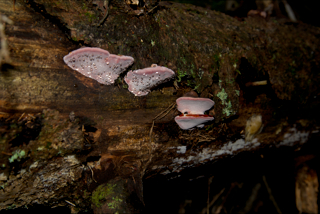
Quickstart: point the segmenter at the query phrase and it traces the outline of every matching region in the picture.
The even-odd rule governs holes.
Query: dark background
[[[251,10],[256,10],[257,6],[256,2],[259,1],[261,2],[265,0],[234,0],[235,4],[234,11],[226,11],[226,0],[171,0],[173,2],[192,4],[195,5],[218,11],[225,13],[234,17],[242,18],[246,17],[248,12]],[[310,24],[319,27],[320,25],[319,1],[311,0],[287,0],[287,2],[291,7],[298,21]],[[278,1],[279,6],[283,16],[287,16],[282,0],[272,0],[274,1]],[[273,10],[273,14],[271,14],[271,17],[276,17],[277,15]]]

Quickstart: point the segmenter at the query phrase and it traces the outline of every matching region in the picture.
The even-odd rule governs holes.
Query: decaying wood
[[[296,195],[296,204],[297,208],[299,211],[299,213],[318,213],[318,191],[319,187],[318,178],[316,171],[308,166],[307,164],[303,164],[298,170],[297,172],[296,179],[295,191]]]
[[[20,1],[2,0],[0,4],[0,12],[14,22],[5,28],[6,39],[10,53],[11,62],[2,65],[0,80],[1,141],[0,156],[1,172],[0,209],[5,209],[13,204],[17,207],[38,203],[50,206],[76,206],[78,211],[90,206],[93,191],[115,178],[129,179],[142,202],[142,175],[147,178],[161,175],[174,176],[182,171],[246,151],[254,151],[261,148],[291,146],[298,148],[310,139],[319,139],[319,125],[316,117],[319,107],[319,78],[318,71],[320,67],[319,28],[302,24],[282,24],[277,21],[251,17],[242,22],[221,13],[193,6],[146,0],[142,8],[120,0],[109,2],[108,12],[96,8],[105,1],[84,2],[75,0],[61,1],[48,1],[44,0]],[[136,59],[131,69],[139,69],[155,64],[166,66],[175,71],[176,79],[159,86],[146,96],[136,97],[128,91],[122,75],[112,86],[102,85],[70,69],[61,59],[69,52],[83,46],[100,47],[114,54],[130,55]],[[173,107],[176,99],[191,90],[196,91],[200,97],[209,97],[215,101],[214,111],[210,111],[216,120],[202,128],[182,132],[173,120],[178,113]],[[264,129],[250,142],[245,143],[243,132],[247,119],[253,114],[262,114]],[[71,156],[76,163],[69,164]],[[76,195],[79,200],[72,200]]]

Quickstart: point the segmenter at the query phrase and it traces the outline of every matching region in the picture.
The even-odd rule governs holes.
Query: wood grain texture
[[[6,26],[7,41],[10,49],[11,61],[3,65],[0,75],[0,110],[4,116],[3,123],[7,129],[0,129],[4,133],[18,131],[10,125],[18,123],[23,113],[44,114],[43,110],[48,108],[58,110],[54,115],[61,120],[76,124],[83,133],[83,140],[89,139],[86,145],[91,148],[78,152],[80,162],[89,165],[85,168],[76,167],[85,171],[83,176],[77,176],[77,189],[87,188],[90,193],[100,184],[107,182],[113,176],[127,177],[139,172],[143,176],[171,175],[175,173],[238,154],[243,151],[255,151],[260,148],[288,146],[299,147],[313,137],[318,137],[317,115],[319,102],[315,97],[319,96],[319,76],[316,72],[320,69],[319,29],[302,23],[293,25],[257,18],[249,18],[244,21],[240,21],[221,13],[193,6],[162,2],[147,1],[142,16],[123,1],[114,1],[110,3],[109,15],[101,26],[97,26],[104,13],[93,4],[85,1],[70,0],[66,1],[16,1],[14,10],[14,0],[1,0],[0,5],[0,12],[13,20],[14,24]],[[135,58],[135,62],[130,69],[134,70],[148,67],[153,63],[170,68],[176,73],[176,79],[155,88],[146,96],[136,97],[128,91],[122,75],[114,85],[103,85],[72,70],[63,61],[63,56],[82,46],[99,47],[107,50],[113,54],[128,55]],[[200,97],[211,98],[215,103],[214,111],[208,112],[216,119],[203,129],[188,131],[180,130],[173,118],[180,113],[174,108],[168,112],[163,112],[166,116],[152,123],[154,118],[190,90],[196,91]],[[37,145],[45,144],[37,138],[29,145],[29,141],[15,146],[6,138],[1,149],[0,161],[8,166],[8,155],[19,149],[27,151],[28,161],[19,166],[27,170],[33,162],[42,160],[34,151]],[[253,114],[261,114],[264,128],[255,141],[244,145],[243,132],[247,119]],[[24,198],[15,195],[9,187],[4,196],[12,197],[6,201],[6,197],[1,198],[1,210],[15,202]],[[26,177],[30,182],[43,170],[49,170],[51,162],[43,162],[47,164]],[[267,80],[268,85],[247,87],[246,83]],[[54,193],[38,203],[53,204]],[[69,122],[70,112],[74,112],[79,121]],[[53,162],[62,159],[56,151]],[[24,186],[20,191],[22,195],[30,190]],[[225,101],[217,96],[221,92],[225,93]],[[88,199],[84,195],[78,204]],[[15,177],[7,181],[13,185]],[[2,170],[8,174],[9,166]],[[58,122],[51,127],[60,127]],[[89,131],[93,126],[96,131]],[[68,156],[74,151],[67,151]],[[21,206],[30,202],[26,200]],[[71,187],[75,183],[68,183]]]

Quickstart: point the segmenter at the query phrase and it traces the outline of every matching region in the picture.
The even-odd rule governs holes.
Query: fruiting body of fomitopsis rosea
[[[126,70],[129,66],[133,64],[134,60],[131,56],[120,56],[112,54],[105,50],[99,48],[85,47],[86,48],[81,48],[71,52],[63,58],[65,63],[72,69],[77,71],[85,76],[93,79],[97,81],[102,84],[109,85],[113,84],[120,74]],[[130,92],[137,96],[143,96],[148,94],[152,88],[173,78],[175,74],[171,69],[153,64],[152,66],[147,68],[131,71],[129,71],[125,77],[125,80],[129,87],[128,88]]]
[[[129,71],[126,76],[125,80],[129,87],[128,90],[136,96],[142,96],[147,95],[150,91],[150,89],[173,78],[175,74],[172,70],[165,67],[154,65],[150,67],[133,71]]]
[[[214,103],[211,99],[205,98],[183,97],[181,97],[176,100],[177,104],[177,108],[182,114],[178,116],[175,117],[175,120],[181,129],[187,130],[195,127],[199,127],[199,128],[203,127],[206,122],[214,120],[214,118],[208,115],[203,114],[205,113],[205,112],[213,107]]]
[[[129,66],[133,64],[134,60],[131,56],[120,56],[112,54],[105,50],[98,48],[84,47],[86,48],[81,48],[71,52],[63,58],[65,63],[72,69],[77,71],[85,76],[93,79],[97,81],[102,84],[109,85],[113,84],[120,74],[126,70]]]

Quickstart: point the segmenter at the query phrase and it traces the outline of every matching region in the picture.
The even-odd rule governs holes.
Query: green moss
[[[213,129],[214,125],[212,124],[210,125],[208,125],[205,130],[208,131],[212,129]]]
[[[11,163],[15,161],[16,160],[20,161],[25,155],[25,151],[23,150],[18,150],[14,151],[12,156],[9,158],[9,162]]]
[[[109,184],[105,184],[107,185],[101,185],[93,192],[92,197],[92,201],[95,206],[99,208],[100,207],[102,206],[102,202],[106,200],[106,197],[111,196],[109,195],[114,194],[114,190],[113,190],[116,185],[114,184],[115,185]],[[109,207],[109,204],[108,205]]]
[[[13,204],[11,205],[6,208],[7,210],[14,209],[17,207],[15,206],[17,205]]]
[[[117,196],[118,197],[112,197],[112,202],[111,202],[107,204],[109,208],[114,209],[118,207],[119,205],[123,200]]]
[[[177,72],[177,76],[178,80],[176,81],[181,82],[181,79],[187,75],[187,73],[183,71],[178,68]]]
[[[187,86],[192,87],[194,87],[195,83],[195,81],[190,79],[188,79],[187,82]]]
[[[184,65],[185,63],[186,65],[186,59],[182,57],[180,57],[180,58]]]
[[[86,4],[84,3],[83,2],[82,9],[83,10],[87,10],[88,8]]]
[[[223,114],[227,115],[225,116],[230,116],[231,115],[233,111],[232,110],[232,105],[230,100],[225,107],[222,112],[223,112]]]
[[[85,199],[89,197],[90,197],[90,193],[87,192],[87,190],[84,190],[83,193],[83,198],[85,198]]]
[[[229,81],[227,78],[226,83],[229,84],[233,84],[235,81],[234,77],[233,79],[232,77]]]
[[[195,86],[193,90],[198,92],[199,93],[201,92],[199,90],[200,84],[199,84]]]
[[[226,100],[228,96],[227,93],[226,94],[224,87],[217,95],[218,99],[219,97],[220,99],[221,100],[223,105],[227,104],[226,103]],[[219,80],[219,87],[220,85],[220,81],[222,80]]]
[[[220,61],[221,53],[220,55],[216,54],[213,56],[213,59],[215,63],[214,62],[215,65],[213,66],[217,69],[221,68],[220,67]]]
[[[47,142],[46,147],[48,149],[50,149],[52,143],[51,142]]]
[[[226,115],[226,116],[230,116],[231,115],[233,111],[232,110],[232,105],[231,101],[227,102],[227,100],[228,94],[226,93],[224,87],[217,95],[217,97],[221,99],[222,104],[224,107],[222,111],[222,113]]]

